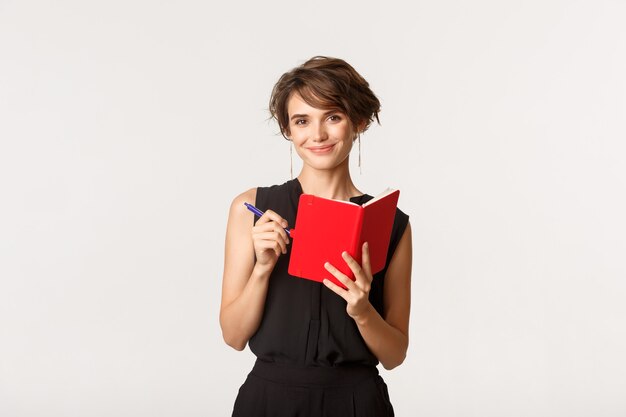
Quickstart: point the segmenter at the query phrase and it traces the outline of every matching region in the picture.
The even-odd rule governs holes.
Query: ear
[[[355,133],[356,135],[354,140],[356,140],[356,139],[361,132],[362,134],[364,130],[366,125],[367,124],[365,120],[360,122],[355,126]]]
[[[364,130],[367,124],[367,122],[365,119],[358,124],[358,132],[362,133]]]
[[[355,142],[360,134],[363,133],[366,123],[365,121],[358,123],[355,130],[355,136],[353,140],[353,142]]]

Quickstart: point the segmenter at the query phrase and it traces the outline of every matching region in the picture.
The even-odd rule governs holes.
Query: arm
[[[347,301],[347,313],[354,319],[367,346],[378,359],[386,370],[393,369],[404,361],[408,347],[408,338],[410,303],[410,283],[412,264],[412,245],[410,224],[408,224],[395,250],[385,276],[384,297],[384,318],[375,310],[368,299],[373,277],[371,273],[367,243],[363,248],[362,267],[347,252],[342,255],[355,274],[356,280],[352,281],[328,263],[326,268],[349,289],[345,290],[325,279],[324,284]]]
[[[222,295],[220,311],[220,324],[225,342],[237,350],[243,350],[250,338],[257,330],[262,318],[270,275],[279,256],[286,251],[286,246],[289,240],[281,225],[287,222],[271,210],[266,211],[253,228],[254,215],[244,207],[244,202],[254,202],[256,198],[256,189],[251,189],[236,197],[231,204],[226,234],[224,270],[222,286]]]

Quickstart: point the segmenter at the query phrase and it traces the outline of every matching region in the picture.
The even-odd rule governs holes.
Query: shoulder
[[[251,204],[255,201],[257,193],[257,187],[251,188],[245,191],[234,197],[231,203],[230,210],[231,213],[237,209],[242,207],[245,209],[244,203],[251,203]]]
[[[251,188],[234,197],[231,203],[229,210],[228,217],[227,236],[233,232],[249,226],[254,218],[253,213],[248,210],[244,204],[245,203],[253,203],[255,200],[257,188]]]
[[[284,183],[266,186],[260,186],[248,189],[234,197],[231,203],[230,210],[231,214],[240,210],[248,212],[243,203],[249,203],[254,205],[263,211],[266,209],[266,200],[272,200],[278,197],[287,195],[290,187],[294,187],[293,180]]]
[[[409,216],[403,211],[399,208],[396,208],[396,211],[394,221],[392,228],[390,243],[390,250],[391,248],[390,254],[394,252],[402,239],[405,236],[407,229],[410,231],[408,227],[409,223]]]
[[[399,233],[402,234],[406,228],[409,222],[409,215],[407,214],[399,208],[396,208],[395,218],[394,223],[395,228],[397,228]]]

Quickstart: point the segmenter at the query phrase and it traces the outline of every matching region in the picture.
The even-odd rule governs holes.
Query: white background
[[[458,417],[545,416],[626,416],[626,236],[626,116],[626,1],[556,1],[419,1],[402,3],[319,1],[214,2],[200,1],[0,1],[0,416],[227,416],[238,390],[253,362],[251,351],[237,352],[223,344],[218,321],[224,238],[228,207],[234,196],[251,187],[281,183],[289,179],[289,149],[274,123],[267,122],[269,93],[278,76],[314,55],[338,56],[350,62],[368,81],[382,102],[381,122],[362,136],[363,174],[359,175],[352,156],[353,178],[360,189],[374,195],[389,186],[401,189],[400,207],[412,217],[414,252],[410,346],[406,363],[391,372],[382,371],[398,416]]]

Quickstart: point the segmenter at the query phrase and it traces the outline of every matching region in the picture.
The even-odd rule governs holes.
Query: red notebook
[[[326,278],[345,288],[333,275],[323,267],[326,260],[354,281],[354,274],[341,256],[342,252],[346,251],[361,264],[363,242],[368,242],[372,271],[373,275],[384,268],[400,190],[389,189],[362,205],[351,202],[323,198],[308,194],[301,194],[299,201],[295,227],[291,232],[292,242],[291,254],[288,272],[294,276],[321,282]]]

